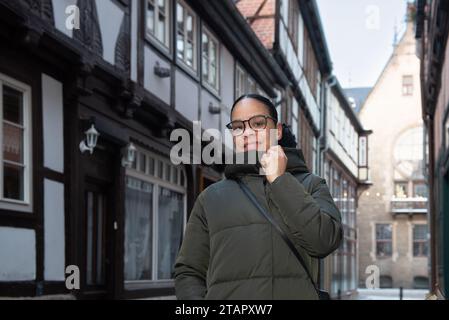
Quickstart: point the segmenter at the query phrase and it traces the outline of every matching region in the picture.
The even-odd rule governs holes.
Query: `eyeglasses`
[[[245,122],[248,122],[249,125],[252,130],[256,131],[260,131],[265,129],[267,125],[267,119],[272,119],[276,124],[277,120],[276,119],[270,116],[266,115],[257,115],[252,117],[247,120],[235,120],[226,125],[226,126],[231,132],[233,136],[238,136],[243,134],[245,130]]]

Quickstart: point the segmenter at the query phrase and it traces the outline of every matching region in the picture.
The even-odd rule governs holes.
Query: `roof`
[[[267,49],[272,49],[273,47],[275,32],[275,22],[276,0],[241,0],[239,1],[234,1],[239,11],[246,20],[260,40]]]
[[[356,130],[358,133],[362,133],[371,134],[372,132],[373,131],[364,129],[362,124],[358,117],[354,109],[349,102],[344,90],[341,86],[337,78],[336,81],[335,85],[331,86],[331,89],[335,96],[338,100],[346,115],[354,126]]]
[[[277,0],[232,0],[241,14],[246,20],[260,40],[268,50],[272,50],[275,42],[276,20],[276,16]],[[332,70],[332,64],[326,40],[318,7],[315,0],[301,0],[299,5],[305,25],[308,31],[317,59],[321,71],[325,74],[331,74]]]
[[[349,88],[343,89],[344,92],[349,102],[352,106],[355,113],[358,114],[361,108],[361,107],[365,102],[369,94],[372,89],[372,87],[360,87],[356,88]],[[351,104],[354,103],[354,105]]]
[[[282,88],[288,84],[288,80],[280,67],[274,58],[261,42],[258,37],[237,8],[234,1],[228,0],[213,1],[205,0],[196,0],[189,3],[203,18],[207,25],[220,37],[220,41],[227,47],[236,58],[255,79],[262,87],[270,97],[275,97],[276,93],[273,89],[274,84],[279,84]]]

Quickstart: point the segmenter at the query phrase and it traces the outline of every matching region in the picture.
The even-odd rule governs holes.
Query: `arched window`
[[[422,197],[427,197],[427,187],[425,183],[424,170],[424,131],[422,126],[419,126],[406,131],[399,136],[395,144],[393,152],[394,158],[394,179],[395,183],[394,190],[394,194],[395,198]]]
[[[397,140],[394,148],[395,170],[395,178],[404,179],[405,180],[422,178],[423,174],[422,169],[423,162],[424,142],[423,128],[421,126],[405,131]]]

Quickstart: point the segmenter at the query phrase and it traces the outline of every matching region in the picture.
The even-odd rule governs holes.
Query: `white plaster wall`
[[[124,13],[122,9],[118,7],[115,3],[109,0],[96,0],[97,11],[101,33],[103,48],[103,58],[108,62],[115,65],[115,49],[120,29],[124,15]]]
[[[45,280],[62,281],[65,279],[65,229],[64,206],[64,185],[60,183],[45,179],[44,182],[44,274]]]
[[[62,83],[52,78],[45,74],[42,74],[42,94],[43,116],[43,130],[44,152],[44,166],[50,169],[63,173],[64,169],[64,143],[63,139],[64,135],[63,128],[63,87]]]
[[[35,230],[4,227],[0,227],[0,281],[20,281],[35,280],[36,276],[36,249]]]
[[[198,86],[196,82],[179,70],[177,70],[175,74],[176,76],[176,104],[175,108],[186,118],[191,121],[199,121],[198,114],[199,103],[198,98]]]
[[[151,92],[166,103],[166,104],[170,104],[170,77],[164,78],[157,77],[154,73],[154,67],[157,61],[161,65],[159,66],[166,68],[170,68],[170,64],[164,59],[157,55],[153,50],[146,46],[144,50],[144,57],[145,62],[144,73],[144,85],[145,89]]]

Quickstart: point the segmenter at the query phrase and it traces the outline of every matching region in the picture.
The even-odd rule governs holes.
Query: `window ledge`
[[[202,80],[202,88],[203,88],[207,91],[217,99],[221,102],[222,99],[221,98],[220,94],[218,90],[214,88],[206,82],[207,81]]]
[[[0,199],[0,209],[2,209],[12,211],[27,212],[31,213],[32,211],[32,204],[30,203],[13,200],[5,199]]]
[[[172,52],[170,47],[167,47],[156,38],[150,33],[146,32],[145,35],[145,43],[162,55],[171,62],[173,62]]]
[[[136,290],[149,289],[166,288],[170,288],[174,287],[174,280],[162,280],[158,281],[125,281],[124,285],[126,290]]]

